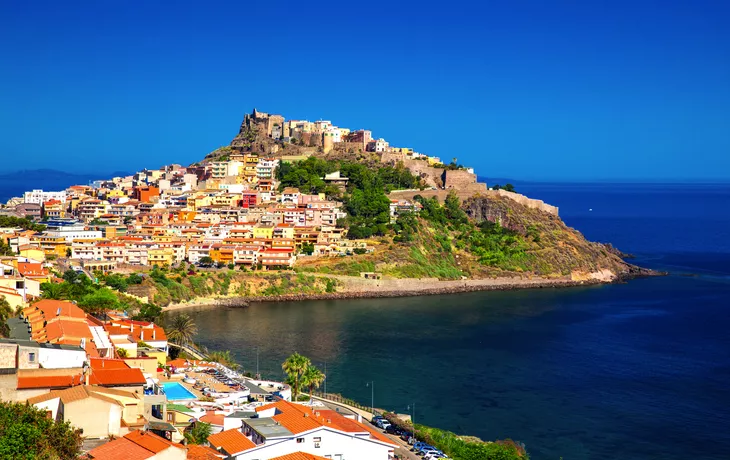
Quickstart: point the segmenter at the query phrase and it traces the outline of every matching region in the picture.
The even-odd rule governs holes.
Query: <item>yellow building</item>
[[[293,225],[289,224],[278,224],[273,230],[272,238],[294,239],[295,235],[295,229]]]
[[[148,265],[169,266],[173,264],[174,260],[174,250],[171,248],[157,248],[153,249],[148,249]]]
[[[106,197],[107,201],[110,197],[116,197],[121,198],[126,196],[125,192],[120,189],[113,189],[115,190],[111,190],[106,193]]]
[[[40,246],[34,245],[24,245],[19,247],[19,252],[20,256],[39,261],[45,261],[46,255],[44,251]]]
[[[214,262],[217,263],[229,264],[234,263],[234,250],[232,246],[214,245],[216,246],[211,247],[209,255]]]
[[[274,227],[271,225],[258,225],[253,227],[253,235],[255,239],[271,239],[273,236]]]

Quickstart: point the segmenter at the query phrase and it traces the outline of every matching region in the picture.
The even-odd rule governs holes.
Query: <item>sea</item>
[[[592,240],[611,243],[635,257],[632,263],[669,272],[669,276],[640,279],[614,285],[398,298],[268,303],[254,304],[245,309],[203,308],[187,310],[199,327],[197,340],[212,350],[230,350],[246,371],[259,372],[270,378],[282,379],[281,361],[295,351],[307,356],[327,374],[326,392],[343,394],[364,404],[412,415],[417,422],[488,440],[509,438],[523,442],[534,459],[668,459],[730,459],[730,184],[577,184],[516,182],[517,191],[559,207],[562,219]]]

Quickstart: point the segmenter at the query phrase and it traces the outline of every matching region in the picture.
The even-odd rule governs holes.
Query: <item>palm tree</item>
[[[197,421],[192,425],[190,426],[188,430],[185,431],[184,436],[189,444],[205,444],[208,438],[212,433],[212,429],[211,424],[203,422]]]
[[[65,288],[60,284],[52,283],[41,283],[41,297],[45,299],[64,300],[66,296]]]
[[[197,327],[191,317],[185,314],[177,315],[172,319],[171,323],[165,331],[169,340],[180,345],[186,345],[192,342],[194,337],[197,333]]]
[[[319,387],[324,381],[326,377],[324,373],[314,366],[310,365],[304,372],[301,379],[303,385],[309,387],[309,394],[311,399],[311,395],[312,396],[314,389]]]
[[[311,363],[311,361],[306,357],[295,352],[282,363],[282,368],[289,378],[289,381],[292,386],[293,400],[296,401],[300,388],[302,376]]]

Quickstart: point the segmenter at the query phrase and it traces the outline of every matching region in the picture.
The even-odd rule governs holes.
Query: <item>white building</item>
[[[259,160],[256,171],[258,179],[274,179],[274,172],[276,168],[279,164],[279,159],[263,158]]]
[[[256,460],[269,459],[300,452],[326,458],[354,460],[388,460],[394,453],[396,444],[387,437],[358,420],[347,418],[334,411],[328,410],[313,410],[309,407],[284,401],[280,401],[256,409],[258,417],[241,419],[241,428],[227,430],[210,436],[208,440],[212,447],[231,458],[239,460]]]
[[[380,138],[375,141],[375,152],[380,152],[378,153],[384,152],[388,149],[389,145],[389,143],[382,138]]]
[[[36,204],[43,205],[43,203],[52,199],[57,200],[64,202],[66,201],[66,191],[56,192],[45,192],[41,189],[29,191],[24,193],[24,203],[32,203]]]
[[[102,231],[95,231],[87,230],[83,223],[75,221],[49,221],[47,224],[47,228],[43,235],[56,238],[63,237],[66,242],[72,242],[76,239],[102,239]]]

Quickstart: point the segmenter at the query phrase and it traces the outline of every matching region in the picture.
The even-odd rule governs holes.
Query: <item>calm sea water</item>
[[[416,421],[487,439],[511,437],[525,442],[534,459],[730,459],[730,211],[730,185],[600,185],[520,184],[521,191],[560,206],[563,219],[595,240],[612,242],[621,249],[636,254],[636,264],[671,270],[672,276],[631,281],[626,284],[585,288],[479,293],[416,298],[259,304],[246,309],[202,309],[190,311],[200,328],[199,341],[212,349],[230,349],[247,370],[255,371],[257,350],[261,372],[270,377],[282,377],[280,363],[294,350],[304,354],[328,372],[327,391],[341,393],[370,405],[372,392],[365,382],[375,380],[374,405],[401,412],[415,411]]]

